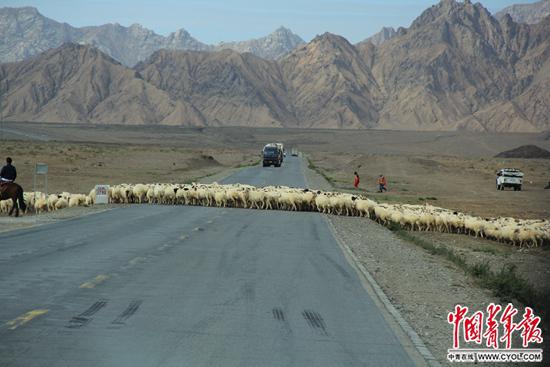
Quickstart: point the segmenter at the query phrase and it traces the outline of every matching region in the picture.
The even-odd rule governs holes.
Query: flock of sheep
[[[432,231],[467,234],[525,247],[541,246],[550,244],[550,220],[522,220],[504,217],[496,218],[480,218],[429,205],[415,205],[378,203],[361,195],[279,186],[257,187],[243,184],[223,185],[215,183],[211,184],[194,184],[124,184],[109,187],[109,202],[122,204],[135,203],[143,204],[192,205],[272,210],[307,211],[315,211],[326,214],[367,217],[385,225],[395,224],[405,229],[421,231]],[[65,193],[47,196],[41,193],[25,193],[25,200],[36,213],[63,209],[69,207],[94,205],[95,189],[87,195]],[[11,206],[11,201],[1,201],[0,206],[0,213],[7,213]]]
[[[46,195],[40,192],[24,192],[24,200],[27,205],[27,210],[32,210],[37,214],[64,209],[69,207],[86,206],[90,206],[94,204],[95,198],[95,190],[92,190],[88,195],[82,194],[73,194],[66,192],[59,194]],[[0,201],[0,214],[8,214],[12,206],[12,199]]]

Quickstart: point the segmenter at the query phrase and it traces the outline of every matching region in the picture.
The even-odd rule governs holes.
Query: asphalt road
[[[312,366],[408,366],[414,364],[343,255],[324,219],[320,214],[178,206],[135,205],[49,225],[0,234],[0,366]],[[300,159],[288,157],[282,168],[253,167],[238,172],[225,181],[259,185],[274,184],[305,186]]]
[[[2,124],[0,122],[0,140],[7,139],[19,138],[22,137],[27,138],[32,140],[45,141],[50,141],[50,137],[43,135],[30,133],[19,131],[15,129],[7,128],[2,127]]]

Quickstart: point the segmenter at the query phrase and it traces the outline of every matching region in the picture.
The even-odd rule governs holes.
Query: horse
[[[12,207],[8,215],[11,216],[15,209],[15,217],[19,217],[19,208],[25,213],[27,207],[24,201],[23,190],[21,186],[15,183],[12,182],[8,183],[3,183],[0,187],[0,200],[7,200],[11,199],[13,203]]]

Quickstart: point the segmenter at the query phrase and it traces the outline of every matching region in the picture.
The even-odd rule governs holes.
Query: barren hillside
[[[434,131],[463,130],[501,132],[537,132],[550,130],[550,15],[537,24],[516,23],[508,14],[498,21],[479,3],[444,0],[423,12],[408,29],[399,28],[393,36],[378,46],[368,40],[354,46],[341,36],[326,33],[299,47],[277,61],[266,60],[247,52],[159,50],[133,68],[126,67],[91,46],[65,45],[24,61],[0,66],[0,92],[4,95],[4,118],[16,121],[39,121],[230,126],[333,128],[365,128]]]

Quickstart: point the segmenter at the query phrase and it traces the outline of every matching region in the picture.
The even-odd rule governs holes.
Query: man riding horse
[[[10,183],[15,181],[17,174],[16,168],[12,165],[12,160],[9,156],[6,159],[6,165],[4,166],[0,172],[0,186],[4,186],[6,183]]]
[[[12,209],[10,210],[9,215],[11,216],[14,210],[16,211],[16,218],[19,214],[19,209],[25,211],[26,207],[23,196],[23,191],[22,187],[14,182],[17,176],[16,168],[12,164],[12,160],[9,156],[6,159],[6,164],[0,172],[0,200],[7,200],[11,199],[13,203]]]

